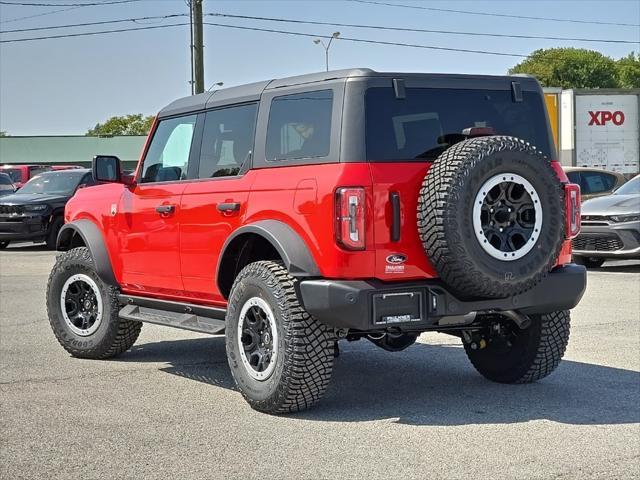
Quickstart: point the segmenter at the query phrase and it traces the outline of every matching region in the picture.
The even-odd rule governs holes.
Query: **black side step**
[[[224,318],[227,310],[219,308],[171,301],[159,300],[142,297],[123,295],[119,295],[118,299],[123,306],[119,312],[120,317],[129,320],[151,323],[205,333],[212,334],[223,333],[225,328]]]

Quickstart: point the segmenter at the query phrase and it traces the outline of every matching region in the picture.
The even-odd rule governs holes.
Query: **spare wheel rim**
[[[474,200],[473,215],[473,224],[475,236],[483,250],[493,258],[503,261],[514,261],[523,257],[533,249],[539,238],[543,221],[543,213],[539,195],[531,183],[523,177],[514,173],[501,173],[490,178],[480,187]]]

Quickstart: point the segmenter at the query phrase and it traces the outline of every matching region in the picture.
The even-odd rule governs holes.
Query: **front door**
[[[206,113],[199,160],[197,179],[189,183],[183,193],[180,209],[181,270],[185,294],[197,299],[224,303],[224,299],[218,290],[216,283],[216,273],[220,252],[225,241],[233,231],[241,226],[254,174],[249,169],[253,147],[257,104],[246,104],[212,110]]]
[[[122,267],[122,288],[129,292],[150,293],[173,296],[180,296],[184,291],[181,276],[179,242],[179,219],[181,198],[186,186],[187,172],[197,116],[190,115],[160,120],[154,134],[139,172],[137,182],[134,187],[125,190],[118,207],[119,238]]]

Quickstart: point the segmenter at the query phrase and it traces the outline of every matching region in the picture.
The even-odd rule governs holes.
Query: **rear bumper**
[[[522,294],[507,298],[467,301],[458,299],[438,280],[415,282],[387,283],[376,280],[350,281],[328,280],[303,280],[300,284],[300,294],[306,311],[323,323],[332,327],[368,331],[392,328],[404,331],[415,331],[453,327],[473,322],[474,313],[516,310],[525,314],[539,314],[574,308],[580,300],[586,287],[586,268],[571,264],[554,270],[536,287]]]
[[[640,259],[640,221],[616,224],[600,225],[583,225],[580,233],[572,242],[573,247],[572,251],[573,255],[579,256],[596,258],[627,259]]]

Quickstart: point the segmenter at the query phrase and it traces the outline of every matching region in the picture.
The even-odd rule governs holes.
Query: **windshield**
[[[471,128],[484,129],[491,134],[515,136],[530,142],[551,159],[552,149],[543,100],[537,92],[523,91],[523,102],[513,102],[511,90],[406,88],[406,98],[399,99],[395,97],[394,89],[389,87],[373,87],[366,91],[366,140],[367,158],[372,161],[407,160],[413,159],[434,160],[448,147],[466,138],[462,131]]]
[[[623,195],[640,194],[640,174],[626,183],[613,193],[616,195]]]
[[[12,183],[17,183],[22,181],[22,171],[19,169],[2,169],[1,171],[2,173],[6,173],[11,179]]]
[[[49,194],[70,195],[74,192],[85,172],[79,172],[61,171],[59,172],[42,174],[33,178],[22,187],[17,193],[20,194]]]

